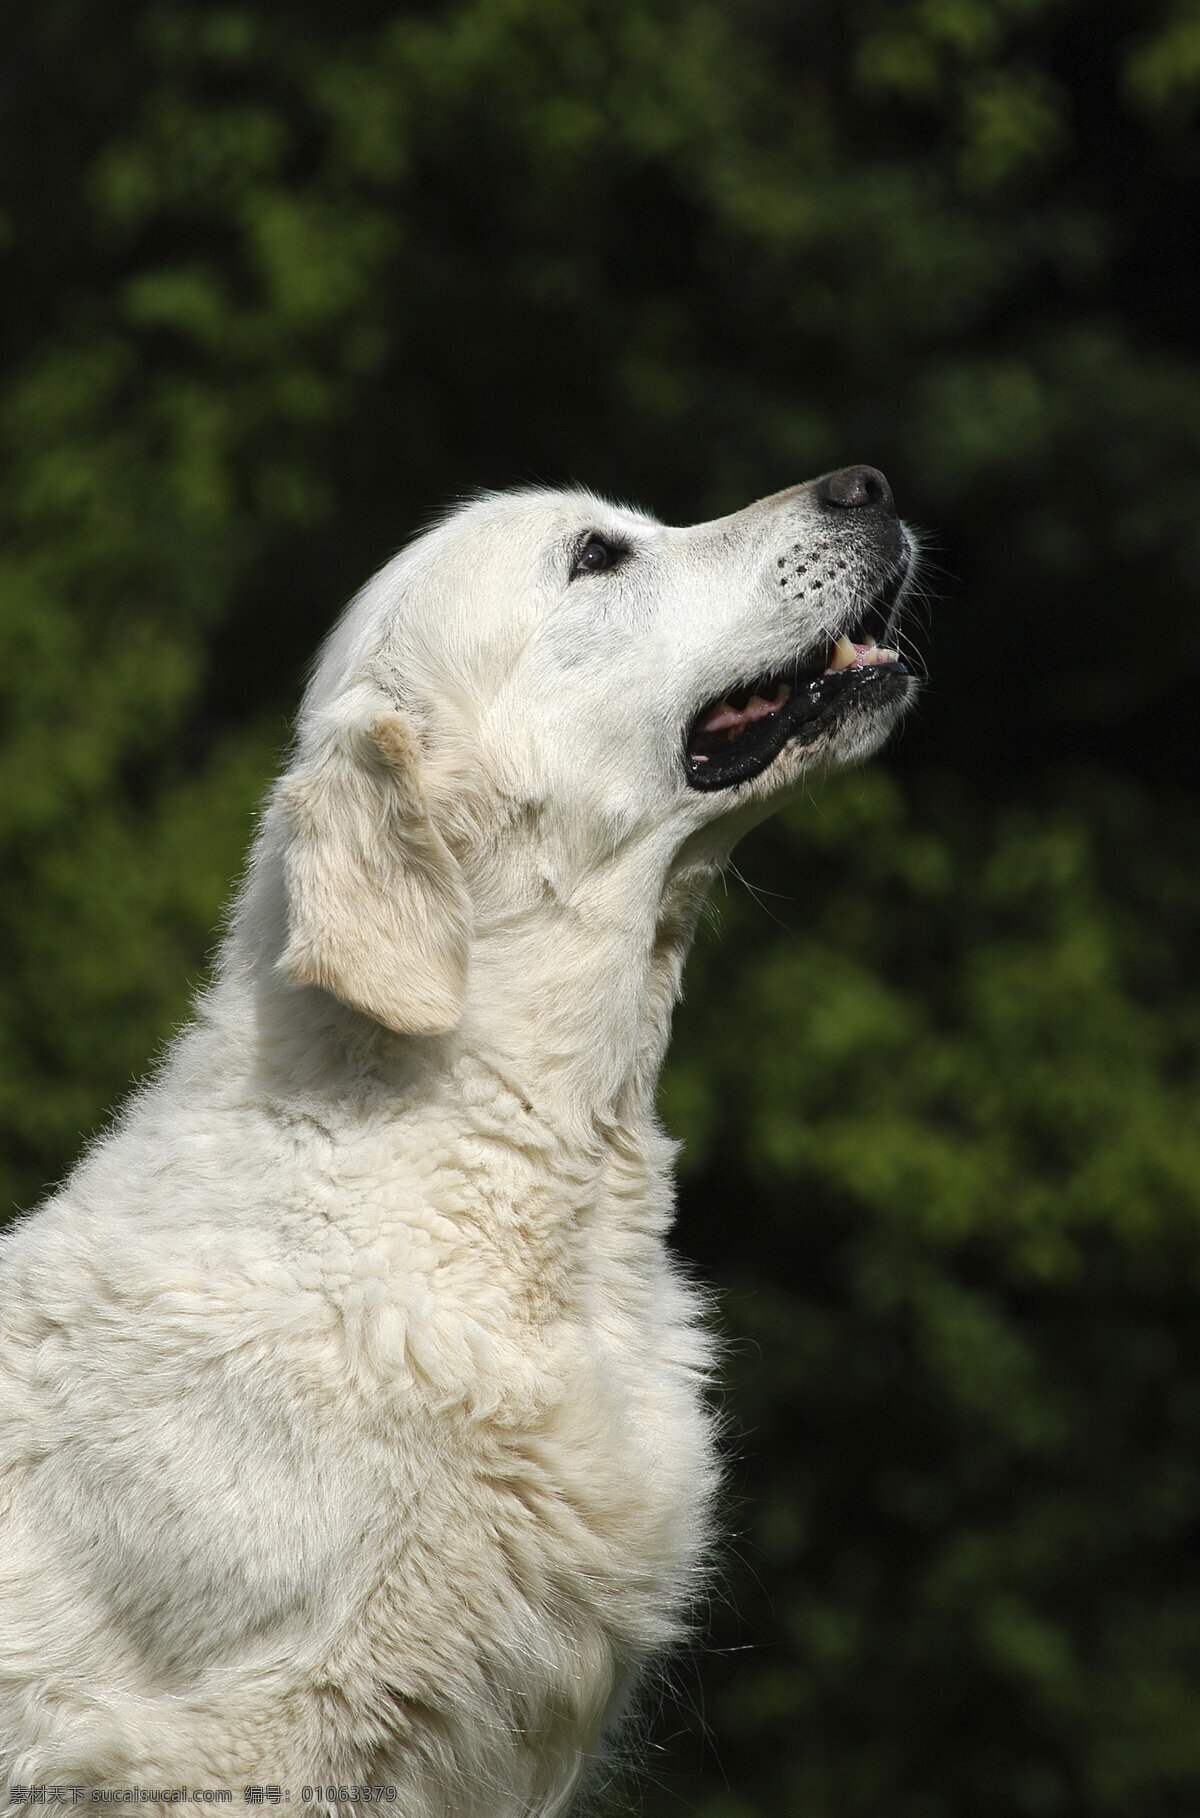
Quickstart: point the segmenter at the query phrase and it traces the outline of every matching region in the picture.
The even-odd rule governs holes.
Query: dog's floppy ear
[[[288,905],[288,940],[278,966],[293,983],[318,986],[398,1032],[428,1034],[447,1030],[459,1019],[465,1001],[471,909],[457,863],[431,819],[419,784],[420,748],[410,719],[395,711],[380,711],[354,724],[342,726],[282,781],[279,797],[286,827],[284,860]]]

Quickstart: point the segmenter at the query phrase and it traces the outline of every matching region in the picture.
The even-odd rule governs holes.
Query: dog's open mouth
[[[830,734],[851,711],[873,712],[899,703],[913,683],[897,651],[864,633],[860,642],[842,634],[815,661],[790,667],[737,687],[703,707],[690,726],[685,743],[685,774],[688,785],[699,790],[720,790],[748,781],[761,773],[789,743],[807,744]]]

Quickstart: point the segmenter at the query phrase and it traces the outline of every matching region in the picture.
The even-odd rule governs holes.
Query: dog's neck
[[[492,1073],[570,1148],[593,1147],[598,1135],[619,1127],[631,1133],[649,1130],[658,1075],[666,1049],[682,968],[715,864],[710,854],[680,858],[638,847],[569,894],[483,920],[472,948],[468,1000],[461,1022],[440,1036],[409,1037],[393,1033],[318,989],[298,988],[279,975],[273,957],[282,947],[286,910],[278,868],[269,858],[256,867],[235,913],[202,1024],[226,1047],[232,1070],[250,1070],[278,1104],[322,1118],[321,1101],[337,1081],[341,1123],[360,1099],[373,1119],[393,1096],[400,1116],[417,1095],[434,1094],[447,1110],[458,1101],[468,1123],[479,1069]]]
[[[653,856],[638,850],[604,880],[604,886],[579,892],[572,902],[548,904],[494,931],[484,928],[473,950],[470,996],[459,1037],[461,1050],[488,1062],[555,1126],[578,1137],[616,1124],[639,1129],[649,1121],[683,966],[714,868],[711,861],[654,867]]]

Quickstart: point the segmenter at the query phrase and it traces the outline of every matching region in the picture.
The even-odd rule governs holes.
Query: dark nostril
[[[879,470],[869,466],[851,466],[836,471],[815,482],[814,495],[820,504],[845,509],[877,507],[891,515],[895,513],[894,498],[886,478]]]

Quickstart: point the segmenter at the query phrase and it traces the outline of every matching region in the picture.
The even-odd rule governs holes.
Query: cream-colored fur
[[[671,1147],[654,1121],[653,1094],[682,963],[705,888],[736,837],[818,761],[858,756],[881,739],[889,714],[853,716],[831,740],[785,750],[757,781],[711,794],[684,785],[681,741],[697,709],[732,685],[817,648],[852,619],[879,565],[850,512],[832,513],[804,486],[714,524],[676,531],[582,493],[493,495],[468,505],[397,557],[366,588],[329,639],[301,713],[295,757],[269,803],[213,983],[157,1074],[49,1202],[4,1239],[0,1389],[0,1784],[199,1789],[271,1785],[298,1808],[303,1792],[393,1786],[402,1818],[548,1818],[563,1811],[641,1661],[680,1633],[704,1550],[716,1466],[702,1392],[710,1355],[698,1297],[668,1255]],[[823,594],[781,587],[777,553],[791,549],[829,567]],[[610,573],[571,572],[589,531],[628,546]]]

